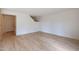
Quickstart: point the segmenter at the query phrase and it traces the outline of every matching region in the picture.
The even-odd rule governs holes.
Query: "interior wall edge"
[[[79,40],[79,39],[71,36],[72,37],[64,35],[60,35],[58,34],[45,31],[41,31],[41,32],[48,33],[49,34],[58,36],[66,38],[73,39]]]
[[[39,27],[38,29],[39,26],[39,23],[34,22],[30,17],[29,14],[21,13],[15,11],[5,10],[7,9],[2,9],[1,11],[1,15],[2,14],[15,15],[16,17],[16,35],[20,35],[25,34],[32,32],[39,31]]]
[[[79,41],[79,33],[78,28],[79,30],[79,23],[78,25],[79,19],[78,21],[79,17],[78,14],[79,16],[79,9],[74,9],[72,10],[68,10],[65,12],[60,13],[53,15],[45,16],[40,19],[41,20],[41,24],[42,28],[41,26],[42,31],[52,34],[54,34],[67,37],[75,39],[78,39]],[[50,21],[49,22],[49,20],[50,20]]]

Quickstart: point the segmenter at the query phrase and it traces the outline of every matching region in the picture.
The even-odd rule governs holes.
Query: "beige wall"
[[[41,31],[49,33],[58,35],[72,38],[79,39],[79,10],[73,9],[71,10],[69,10],[61,12],[47,16],[43,16],[40,20],[41,20]]]

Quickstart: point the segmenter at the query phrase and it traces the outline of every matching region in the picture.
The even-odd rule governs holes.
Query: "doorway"
[[[3,34],[11,32],[12,33],[15,35],[16,35],[16,16],[12,15],[9,15],[3,14]]]

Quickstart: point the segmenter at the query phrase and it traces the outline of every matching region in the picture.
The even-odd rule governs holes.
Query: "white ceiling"
[[[66,10],[68,8],[6,8],[4,9],[11,10],[21,12],[26,13],[33,16],[42,16],[54,13],[59,12],[63,10]]]

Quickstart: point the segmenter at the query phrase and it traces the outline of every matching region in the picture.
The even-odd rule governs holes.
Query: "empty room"
[[[0,51],[79,51],[79,9],[77,8],[0,8]]]

